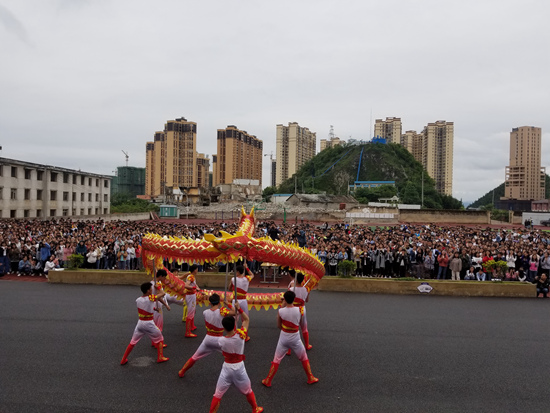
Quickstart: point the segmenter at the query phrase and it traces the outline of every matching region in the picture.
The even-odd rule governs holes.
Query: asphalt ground
[[[269,412],[548,412],[549,332],[548,325],[550,300],[532,299],[370,295],[356,293],[329,293],[315,291],[307,308],[312,349],[309,353],[313,373],[321,380],[316,384],[307,386],[305,372],[294,355],[284,359],[270,389],[261,385],[261,380],[267,375],[278,338],[275,311],[251,311],[251,339],[246,346],[246,367],[259,403]],[[165,314],[166,363],[156,364],[156,351],[145,338],[135,347],[126,366],[118,365],[138,320],[134,299],[141,294],[137,287],[64,285],[0,281],[0,412],[72,412],[207,412],[223,360],[219,353],[197,362],[182,380],[176,373],[199,346],[205,331],[200,306],[196,321],[199,338],[185,339],[181,306]],[[243,395],[232,387],[223,398],[219,412],[249,412],[250,408]]]

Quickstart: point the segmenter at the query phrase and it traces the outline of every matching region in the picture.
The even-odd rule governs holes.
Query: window
[[[92,195],[90,192],[88,195],[88,201],[91,202],[92,200]]]
[[[11,177],[16,178],[17,178],[17,167],[11,167]]]
[[[56,211],[55,209],[51,209],[50,211],[50,215],[51,217],[55,217],[56,215]]]
[[[24,199],[26,200],[30,200],[30,189],[25,189],[24,192]]]
[[[89,186],[92,186],[92,178],[89,178],[88,182]]]
[[[84,202],[84,193],[81,193],[81,202]]]
[[[52,201],[56,201],[57,199],[57,191],[52,191],[54,190],[50,191],[50,200]]]
[[[69,174],[65,172],[63,174],[63,183],[69,183]]]
[[[92,208],[88,208],[88,215],[92,215]]]
[[[50,178],[51,182],[57,182],[57,179],[58,173],[54,172],[51,172]]]
[[[95,208],[95,215],[99,215],[99,208]]]
[[[81,185],[85,185],[85,177],[83,176],[81,176]]]
[[[108,180],[104,180],[104,187],[107,188],[109,187],[109,181]]]
[[[42,200],[42,190],[37,190],[37,200]]]
[[[15,188],[11,188],[11,192],[10,199],[13,200],[17,200],[17,189]]]
[[[24,171],[25,175],[25,179],[31,179],[31,170],[25,168]]]
[[[38,217],[42,217],[42,211],[41,209],[37,209],[36,216]]]
[[[3,176],[3,165],[0,165],[0,176]]]
[[[99,179],[96,179],[96,187],[99,187]]]
[[[75,202],[76,200],[76,192],[73,192],[72,195],[72,201]]]
[[[16,210],[10,210],[10,218],[16,218]]]
[[[75,216],[76,216],[76,208],[73,208],[72,211],[72,215]]]
[[[98,202],[99,202],[99,194],[95,194],[95,201]]]
[[[43,171],[37,171],[37,179],[38,181],[42,181],[43,179]]]
[[[82,207],[80,210],[80,215],[83,216],[84,214],[84,210]]]
[[[72,181],[73,185],[76,185],[77,183],[77,176],[75,175],[73,175],[73,177]]]
[[[104,208],[103,210],[103,214],[105,214],[106,216],[107,212],[107,208]]]
[[[24,210],[24,218],[29,218],[30,216],[30,210]]]
[[[68,209],[63,209],[62,212],[62,216],[66,217],[67,215],[68,217]]]
[[[69,192],[65,192],[64,190],[63,195],[63,201],[69,201]]]
[[[108,195],[106,194],[104,194],[104,202],[108,202]]]

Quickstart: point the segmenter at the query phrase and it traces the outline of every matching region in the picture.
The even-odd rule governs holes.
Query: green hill
[[[471,204],[468,208],[478,208],[489,205],[493,206],[493,190],[494,192],[494,198],[495,202],[505,195],[505,183],[501,184],[481,197]],[[550,176],[546,174],[545,181],[545,198],[548,199],[550,192]]]
[[[360,202],[377,201],[379,197],[391,197],[397,193],[403,203],[421,204],[423,166],[404,148],[396,144],[376,144],[368,143],[359,145],[343,145],[325,149],[302,166],[295,176],[282,183],[276,190],[280,193],[294,193],[296,188],[298,193],[317,193],[324,191],[329,194],[347,194],[349,184],[353,184],[356,179],[360,181],[395,181],[395,188],[389,186],[371,189],[359,189],[353,194]],[[433,179],[424,171],[424,204],[425,208],[446,209],[460,209],[463,203],[449,196],[439,194],[435,188]],[[357,173],[361,157],[361,164],[359,175]]]

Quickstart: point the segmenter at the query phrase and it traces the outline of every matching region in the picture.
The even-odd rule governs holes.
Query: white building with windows
[[[12,159],[0,158],[0,218],[36,218],[90,216],[106,215],[110,213],[110,204],[111,176],[90,173],[47,165],[36,164]]]

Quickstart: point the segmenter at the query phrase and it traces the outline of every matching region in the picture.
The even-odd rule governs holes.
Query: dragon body
[[[311,291],[325,274],[324,266],[315,255],[305,248],[301,248],[297,244],[275,241],[268,237],[254,238],[255,228],[254,207],[249,215],[241,208],[241,217],[239,227],[234,236],[221,230],[221,237],[217,237],[211,234],[205,234],[204,238],[200,240],[172,237],[165,237],[155,234],[146,234],[142,240],[143,258],[144,265],[148,273],[153,274],[156,269],[163,268],[164,259],[175,260],[179,263],[216,263],[220,262],[229,263],[244,259],[249,261],[254,260],[264,263],[268,263],[291,268],[305,275],[306,288]],[[249,308],[276,308],[281,304],[282,293],[273,293],[263,294],[247,293]],[[167,271],[168,275],[165,280],[164,289],[168,294],[179,297],[184,296],[184,281]],[[220,291],[204,290],[197,293],[197,303],[201,305],[207,303],[209,296],[214,293],[219,294],[223,301],[225,293]]]

